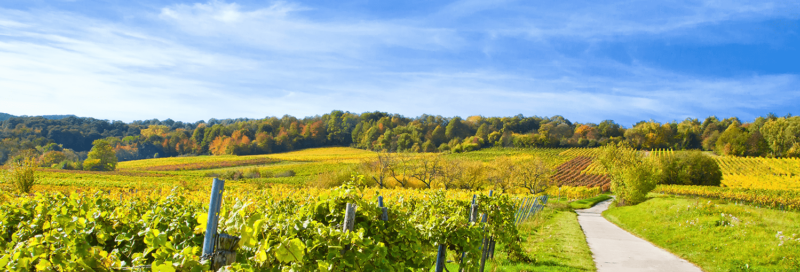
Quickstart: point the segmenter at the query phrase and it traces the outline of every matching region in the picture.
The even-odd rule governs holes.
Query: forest
[[[96,140],[102,140],[113,148],[119,161],[161,157],[232,154],[237,155],[268,154],[314,147],[335,146],[350,146],[363,149],[396,152],[467,152],[493,146],[528,148],[533,147],[596,147],[611,142],[625,142],[638,150],[670,149],[711,151],[721,155],[773,157],[800,157],[800,117],[791,115],[780,117],[770,114],[745,124],[736,117],[722,119],[712,116],[701,120],[693,118],[665,123],[642,121],[627,129],[609,119],[598,124],[573,122],[561,116],[544,117],[532,116],[493,117],[471,116],[466,118],[425,115],[414,118],[382,112],[367,112],[359,114],[335,110],[330,113],[301,119],[288,115],[258,119],[213,119],[188,123],[167,119],[162,121],[155,119],[128,123],[73,116],[25,117],[12,117],[0,122],[0,161],[5,162],[18,156],[22,152],[35,153],[44,167],[61,163],[61,168],[70,168],[61,162],[69,161],[78,162],[84,159]]]

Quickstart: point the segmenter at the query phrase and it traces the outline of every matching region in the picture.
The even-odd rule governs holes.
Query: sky
[[[414,117],[424,114],[448,116],[563,116],[574,122],[599,122],[609,118],[626,127],[643,120],[669,121],[716,116],[723,118],[734,116],[746,121],[771,113],[781,116],[800,113],[800,0],[718,1],[646,0],[610,1],[506,1],[502,0],[422,1],[417,0],[261,1],[117,1],[111,0],[79,1],[3,0],[0,4],[0,111],[16,115],[67,114],[128,122],[155,118],[189,122],[214,118],[261,118],[286,114],[302,118],[342,110],[356,113],[379,111]]]

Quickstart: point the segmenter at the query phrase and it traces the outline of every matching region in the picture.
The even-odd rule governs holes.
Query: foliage
[[[723,155],[747,156],[800,157],[800,117],[793,116],[779,117],[772,115],[758,118],[750,123],[744,123],[734,117],[721,120],[712,116],[702,121],[690,118],[677,122],[661,123],[653,121],[643,121],[627,129],[608,119],[600,123],[573,123],[561,116],[543,117],[527,117],[520,115],[509,117],[488,117],[474,116],[467,119],[425,115],[414,118],[380,112],[356,113],[333,111],[327,114],[300,119],[287,115],[280,118],[207,120],[190,123],[177,122],[170,120],[150,120],[125,123],[119,121],[111,122],[89,118],[69,117],[55,120],[38,117],[13,117],[0,123],[0,162],[21,150],[38,148],[40,155],[50,151],[80,154],[89,150],[94,140],[105,139],[115,151],[119,161],[161,157],[218,154],[241,155],[270,154],[323,146],[350,146],[370,150],[385,150],[391,152],[473,152],[490,147],[545,148],[560,147],[594,147],[610,143],[625,142],[637,149],[648,150],[670,148],[678,150],[704,149]],[[51,145],[60,146],[59,150],[45,148]],[[68,158],[74,161],[82,158]]]
[[[54,165],[56,165],[67,159],[66,155],[63,152],[59,151],[48,151],[41,155],[38,160],[39,160],[39,165],[43,167],[50,167]]]
[[[680,152],[674,155],[668,156],[658,156],[662,172],[661,179],[659,183],[664,184],[691,185],[720,186],[722,176],[722,172],[714,159],[703,154],[699,151],[691,151],[687,152]]]
[[[105,140],[100,139],[93,142],[94,145],[92,149],[88,154],[88,158],[83,162],[84,170],[91,171],[112,171],[116,169],[117,162],[117,158],[115,152],[109,143]]]
[[[26,157],[24,159],[8,163],[3,175],[4,182],[11,185],[18,193],[23,193],[25,194],[30,193],[32,188],[37,181],[35,176],[38,163],[37,163],[35,158],[31,157]]]
[[[705,186],[660,185],[652,191],[657,193],[716,198],[731,201],[748,203],[759,206],[790,210],[800,210],[800,191],[788,190],[749,189],[743,188],[732,188]]]
[[[334,188],[340,186],[344,184],[351,179],[353,173],[352,169],[339,169],[341,170],[321,173],[313,180],[306,184],[311,187],[322,188]],[[367,180],[368,183],[375,180]]]
[[[520,232],[528,234],[523,239],[521,246],[524,252],[535,260],[527,262],[521,262],[509,260],[506,255],[501,252],[497,252],[494,260],[487,262],[486,271],[544,271],[589,272],[596,271],[595,263],[592,259],[592,254],[575,214],[565,204],[549,201],[546,207],[529,220],[519,226]],[[497,244],[498,251],[503,250],[503,244]],[[448,271],[456,271],[454,269],[448,266]]]
[[[565,198],[566,200],[571,201],[590,198],[597,196],[604,192],[598,187],[594,187],[590,188],[585,186],[579,186],[575,187],[569,186],[560,186],[562,187],[550,186],[544,193],[557,199]]]
[[[488,182],[495,190],[499,190],[501,192],[505,192],[513,187],[515,180],[515,176],[514,174],[517,170],[518,165],[509,157],[497,157],[494,161],[487,177]]]
[[[529,190],[530,194],[537,194],[543,192],[547,187],[551,185],[551,175],[555,172],[553,168],[546,164],[545,161],[538,157],[535,158],[518,162],[519,166],[517,169],[517,180],[518,186]]]
[[[293,170],[286,170],[286,171],[274,174],[274,177],[278,178],[283,177],[292,177],[296,175],[296,172]]]
[[[519,244],[520,236],[515,224],[516,200],[508,195],[477,195],[479,211],[488,215],[488,223],[468,223],[471,192],[446,194],[442,191],[363,190],[350,184],[331,190],[291,190],[276,188],[253,192],[227,188],[219,223],[219,231],[241,237],[236,263],[228,269],[240,271],[270,271],[274,269],[356,271],[426,269],[432,267],[437,246],[442,243],[455,255],[467,254],[460,266],[471,271],[480,260],[479,248],[485,232],[507,247],[503,250],[512,260],[526,261]],[[0,266],[12,271],[37,269],[71,271],[82,270],[109,271],[144,265],[184,271],[209,268],[199,258],[205,227],[207,195],[175,189],[164,197],[149,191],[140,193],[110,192],[60,194],[56,192],[15,198],[0,204],[0,260]],[[354,231],[343,232],[341,227],[345,203],[355,203],[358,209]],[[390,221],[385,222],[378,219],[381,211],[375,198],[379,194],[386,197]]]
[[[629,205],[634,205],[643,202],[646,198],[647,193],[654,189],[660,178],[660,170],[654,156],[645,157],[632,148],[628,147],[623,143],[617,144],[610,144],[602,148],[598,158],[603,167],[607,170],[611,179],[611,190],[615,192],[617,196],[617,201],[620,206]]]

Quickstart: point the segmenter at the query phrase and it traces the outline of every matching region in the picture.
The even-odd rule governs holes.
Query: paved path
[[[642,271],[687,272],[701,272],[702,270],[690,263],[642,239],[637,237],[622,229],[602,217],[601,213],[607,209],[612,200],[599,203],[590,209],[576,210],[578,214],[578,220],[584,232],[595,262],[598,272],[611,271],[617,272],[634,271],[638,272]]]

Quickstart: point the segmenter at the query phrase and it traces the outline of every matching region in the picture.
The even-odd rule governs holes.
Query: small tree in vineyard
[[[657,161],[653,156],[645,156],[622,143],[610,143],[602,148],[598,158],[601,164],[607,171],[611,179],[611,189],[617,196],[617,201],[619,206],[630,205],[634,205],[645,201],[647,193],[654,189],[660,180],[660,175],[661,171]]]
[[[31,156],[26,156],[19,160],[9,160],[3,178],[4,182],[12,186],[17,192],[26,194],[31,192],[31,190],[36,181],[35,178],[35,173],[38,163],[35,157]]]
[[[518,178],[519,186],[528,190],[532,194],[536,194],[545,191],[550,184],[550,177],[554,174],[555,170],[549,166],[539,157],[535,157],[535,158],[518,162],[518,167],[516,167]]]
[[[118,162],[115,151],[111,146],[108,141],[101,139],[93,141],[93,147],[88,154],[88,158],[84,162],[84,170],[91,171],[114,171]]]

